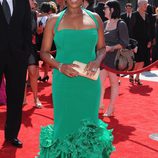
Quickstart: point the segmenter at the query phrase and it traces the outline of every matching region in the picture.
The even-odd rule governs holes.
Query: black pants
[[[158,43],[157,41],[156,45],[153,46],[152,53],[152,62],[154,62],[158,60]]]
[[[4,73],[6,80],[6,85],[7,105],[7,109],[5,129],[5,139],[17,138],[21,123],[22,117],[22,106],[24,95],[25,84],[26,76],[27,64],[27,60],[22,53],[17,55],[12,54],[8,54],[8,52],[5,53],[8,55],[1,55],[0,58],[0,81],[1,83],[2,76]]]
[[[150,59],[151,57],[150,53],[150,49],[147,49],[147,52],[144,52],[144,58],[145,56],[144,61],[144,67],[150,65],[151,63]]]

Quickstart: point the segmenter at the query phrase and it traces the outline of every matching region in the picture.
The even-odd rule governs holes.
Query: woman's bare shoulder
[[[61,11],[60,13],[56,14],[51,14],[48,19],[48,23],[54,26],[57,20],[60,16],[62,13]]]
[[[93,16],[94,16],[98,19],[100,20],[100,18],[99,14],[95,13],[97,12],[92,12]]]
[[[94,12],[93,13],[92,11],[93,17],[94,15],[97,20],[100,25],[102,22],[101,18],[100,18],[99,14],[98,14]]]

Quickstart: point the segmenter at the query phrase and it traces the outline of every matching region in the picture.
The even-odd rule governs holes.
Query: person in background
[[[38,24],[37,31],[37,48],[38,52],[40,50],[43,37],[43,34],[46,23],[49,18],[50,17],[57,13],[57,7],[55,3],[53,2],[43,2],[40,7],[40,15],[38,18],[37,26]],[[39,81],[46,82],[49,80],[48,72],[49,70],[49,65],[44,62],[43,61],[42,67],[44,71],[44,74],[42,78],[40,76],[38,79]],[[53,42],[50,54],[52,51],[54,58],[55,56],[55,52],[56,48],[54,42]]]
[[[155,10],[155,14],[156,12],[155,16],[156,20],[155,25],[155,40],[152,51],[152,62],[154,62],[158,60],[158,6]]]
[[[0,85],[0,105],[4,105],[5,104],[6,106],[6,85],[4,76],[3,75],[2,81]]]
[[[94,9],[94,0],[84,0],[83,3],[83,7],[87,9],[88,10],[92,11],[92,12],[96,11]]]
[[[129,39],[128,30],[126,23],[122,20],[120,20],[120,15],[121,11],[119,2],[115,0],[110,0],[105,3],[104,10],[105,16],[108,20],[105,22],[104,23],[104,34],[106,46],[106,49],[110,50],[108,51],[106,55],[104,61],[103,59],[103,63],[111,68],[115,69],[114,63],[117,52],[117,50],[122,49],[120,48],[125,48],[127,47],[129,43]],[[105,85],[105,81],[108,76],[109,78],[111,89],[110,101],[108,107],[106,111],[103,115],[108,117],[113,115],[115,109],[115,105],[116,99],[118,95],[119,86],[118,81],[118,77],[116,74],[109,71],[105,69],[102,69],[100,73],[101,83],[102,87],[101,89],[100,108],[103,109],[104,109],[104,98],[105,88],[104,90]]]
[[[155,15],[155,11],[154,7],[149,4],[147,6],[146,14],[147,13],[150,25],[150,34],[151,42],[151,46],[152,47],[148,48],[148,52],[145,59],[144,63],[144,67],[145,67],[151,64],[152,60],[151,61],[152,57],[152,49],[155,43],[155,37],[156,39],[155,31],[155,27],[156,17],[153,15]]]
[[[98,0],[96,6],[94,7],[95,13],[96,11],[97,15],[98,13],[101,18],[104,23],[107,19],[104,14],[104,13],[103,9],[104,11],[105,0]]]
[[[67,1],[63,0],[57,0],[55,1],[57,5],[57,8],[58,12],[56,13],[58,13],[65,9],[66,7],[66,3],[65,2]]]
[[[126,12],[121,14],[121,19],[124,20],[124,21],[127,25],[128,29],[129,37],[132,37],[132,30],[133,22],[132,24],[134,16],[133,15],[133,7],[131,3],[126,3],[125,10]]]
[[[144,66],[144,67],[150,65],[153,61],[154,52],[152,51],[155,49],[153,49],[156,43],[156,20],[155,11],[155,7],[151,6],[153,5],[148,4],[147,9],[147,11],[146,11],[148,15],[150,22],[150,27],[151,41],[151,46],[148,50],[148,56],[146,61],[145,59]]]
[[[126,3],[125,10],[126,12],[121,14],[121,19],[124,20],[125,23],[127,24],[129,36],[131,38],[133,35],[133,26],[135,23],[135,18],[134,20],[135,17],[133,13],[133,8],[132,3]],[[129,75],[129,82],[134,83],[133,75]]]
[[[139,70],[143,68],[144,67],[144,63],[148,61],[149,59],[149,52],[148,50],[151,46],[152,41],[151,30],[149,15],[146,13],[148,4],[148,0],[138,0],[138,8],[136,12],[134,12],[134,25],[132,27],[133,32],[132,37],[134,39],[138,41],[138,50],[136,54],[135,52],[135,58],[136,62],[134,70]],[[137,73],[135,77],[134,82],[138,85],[142,85],[142,82],[140,80],[140,73]]]
[[[22,107],[24,96],[25,83],[26,79],[26,75],[28,64],[28,58],[31,52],[32,48],[31,37],[32,37],[31,28],[31,12],[29,2],[28,0],[17,0],[13,1],[9,0],[0,0],[0,85],[4,74],[6,81],[7,110],[6,114],[5,131],[5,143],[8,143],[16,147],[20,148],[23,146],[22,142],[18,138],[18,134],[20,129],[22,117]]]
[[[41,3],[41,4],[39,8],[39,11],[37,21],[37,33],[36,37],[37,35],[36,40],[37,50],[40,50],[43,37],[43,33],[46,23],[46,22],[48,19],[48,15],[51,10],[50,5],[48,2],[45,2]]]
[[[37,2],[34,0],[29,0],[30,6],[32,11],[31,12],[32,28],[32,50],[30,55],[28,59],[28,76],[30,84],[32,89],[34,100],[35,107],[40,108],[42,108],[42,104],[39,99],[38,94],[38,84],[37,80],[39,76],[39,66],[38,68],[39,62],[39,54],[37,53],[36,40],[37,24],[37,14],[35,10],[34,10],[36,6]],[[25,90],[25,92],[24,103],[22,104],[27,104],[26,97],[26,91],[28,90]],[[26,89],[27,87],[27,82],[25,87]]]
[[[50,14],[54,14],[55,12],[55,15],[58,11],[57,6],[55,2],[49,1],[51,2],[47,2],[50,4],[51,10]]]

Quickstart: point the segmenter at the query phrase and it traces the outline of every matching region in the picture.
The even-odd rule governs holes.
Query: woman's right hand
[[[78,65],[74,64],[62,64],[62,66],[60,68],[60,72],[70,77],[76,77],[80,74],[75,70],[72,68],[74,67],[80,67]]]
[[[114,50],[114,46],[106,46],[106,52],[113,52]]]

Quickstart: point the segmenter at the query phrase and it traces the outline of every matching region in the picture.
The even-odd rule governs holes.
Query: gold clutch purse
[[[73,69],[77,71],[78,73],[79,71],[79,75],[93,80],[97,80],[100,73],[100,69],[98,68],[95,74],[92,76],[87,75],[87,72],[85,71],[84,70],[86,66],[86,64],[78,61],[73,61],[73,64],[75,64],[79,66],[80,67],[73,67]]]

